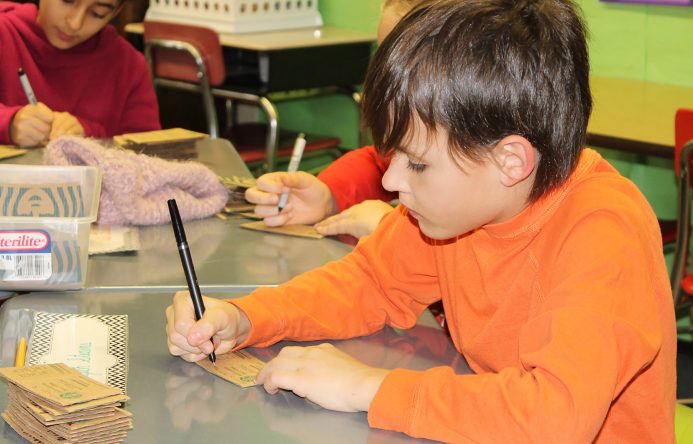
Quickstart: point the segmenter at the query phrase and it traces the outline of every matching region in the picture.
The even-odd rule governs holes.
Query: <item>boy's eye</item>
[[[419,163],[415,163],[410,160],[408,160],[407,164],[407,168],[417,173],[420,173],[424,171],[427,165]]]

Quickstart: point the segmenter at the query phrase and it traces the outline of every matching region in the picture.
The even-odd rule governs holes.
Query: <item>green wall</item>
[[[590,53],[592,72],[597,75],[644,80],[655,82],[693,86],[693,7],[685,7],[606,3],[595,0],[576,0],[583,10],[590,33]]]
[[[278,104],[281,127],[297,131],[304,131],[319,134],[340,136],[343,148],[355,148],[359,146],[358,139],[358,128],[359,122],[357,110],[355,105],[348,97],[320,97],[307,100],[297,100]],[[319,0],[319,8],[326,26],[334,26],[365,31],[372,31],[374,35],[378,24],[381,0]]]
[[[648,80],[655,82],[688,85],[693,86],[693,7],[669,7],[649,5],[604,3],[597,0],[576,0],[582,8],[590,31],[590,51],[592,72],[597,75]],[[281,126],[288,129],[340,136],[344,148],[358,148],[358,117],[354,104],[344,97],[325,97],[315,99],[286,102],[280,105]],[[356,29],[364,31],[375,31],[380,11],[380,0],[320,0],[319,7],[326,25]]]
[[[576,0],[582,8],[590,33],[589,37],[591,70],[594,75],[644,80],[653,82],[693,86],[693,7],[683,7],[607,3],[596,0]],[[635,182],[648,199],[660,218],[674,219],[676,208],[676,190],[672,161],[663,159],[645,158],[627,153],[601,150],[604,156],[608,159],[626,176]]]

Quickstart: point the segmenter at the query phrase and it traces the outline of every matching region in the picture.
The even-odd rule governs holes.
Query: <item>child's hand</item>
[[[325,235],[348,234],[358,238],[371,234],[385,215],[394,210],[389,203],[378,200],[367,200],[351,207],[334,216],[328,218],[315,225],[316,230],[321,234]]]
[[[13,117],[10,128],[11,139],[14,144],[22,147],[39,145],[47,141],[49,137],[54,117],[54,112],[43,103],[39,103],[35,105],[27,105],[20,109]]]
[[[69,135],[84,136],[84,129],[78,119],[74,116],[66,112],[55,112],[51,129],[49,139],[52,140],[64,135]]]
[[[256,382],[263,384],[266,391],[271,394],[277,393],[279,389],[290,390],[299,396],[304,397],[327,409],[346,412],[367,411],[373,398],[389,370],[371,367],[353,358],[330,344],[325,343],[317,346],[303,347],[292,346],[283,348],[277,357],[269,362],[256,377]]]
[[[203,297],[206,310],[199,321],[195,321],[195,317],[191,297],[187,291],[181,291],[174,294],[173,304],[166,308],[167,324],[166,328],[169,351],[172,355],[181,356],[185,361],[193,362],[205,358],[213,351],[217,354],[222,354],[228,352],[239,343],[244,341],[250,329],[251,325],[246,315],[235,306],[225,301],[212,298]],[[214,347],[210,341],[213,337]]]
[[[313,175],[303,172],[290,173],[282,172],[267,173],[256,180],[256,186],[246,190],[245,197],[249,202],[256,204],[255,214],[263,217],[267,226],[280,226],[288,224],[312,224],[336,212],[336,207],[331,192],[327,186]],[[286,191],[290,192],[286,207],[279,214],[277,205],[281,194]]]

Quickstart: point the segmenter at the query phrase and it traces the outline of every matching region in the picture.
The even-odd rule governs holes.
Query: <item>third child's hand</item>
[[[313,175],[303,172],[290,173],[282,172],[275,172],[266,174],[257,179],[256,186],[246,190],[245,197],[250,202],[256,204],[255,213],[264,218],[265,223],[269,226],[279,226],[293,224],[312,224],[336,212],[336,208],[331,192],[327,186]],[[287,205],[280,214],[277,207],[281,193],[290,191]]]
[[[348,234],[358,238],[371,234],[385,215],[394,210],[389,203],[378,200],[367,200],[351,207],[338,214],[324,220],[315,225],[316,230],[323,235],[327,235]]]
[[[40,145],[48,140],[55,113],[43,103],[39,103],[35,105],[27,105],[17,111],[12,120],[10,131],[12,143],[23,147]]]
[[[84,136],[85,132],[83,127],[76,117],[66,112],[55,112],[53,122],[50,133],[49,139],[52,140],[64,135],[69,135]]]
[[[207,297],[203,297],[206,310],[199,321],[195,321],[195,317],[191,297],[187,291],[181,291],[174,294],[173,304],[166,308],[167,324],[166,328],[169,351],[173,355],[182,357],[184,360],[192,362],[205,358],[213,351],[217,354],[222,354],[228,352],[238,344],[244,341],[250,329],[250,322],[245,314],[235,306],[225,301]],[[214,342],[214,346],[212,346],[211,338]]]

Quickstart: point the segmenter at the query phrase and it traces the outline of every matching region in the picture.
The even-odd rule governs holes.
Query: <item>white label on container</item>
[[[51,277],[52,271],[51,248],[50,235],[44,230],[38,229],[34,230],[0,230],[0,270],[3,270],[2,281],[45,280]]]

